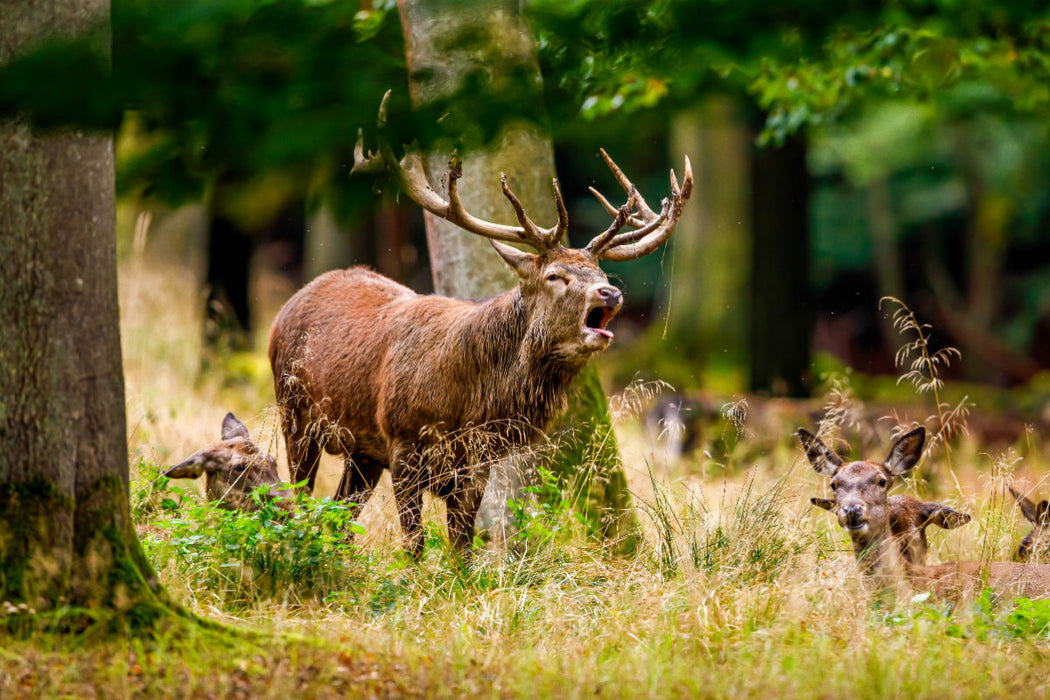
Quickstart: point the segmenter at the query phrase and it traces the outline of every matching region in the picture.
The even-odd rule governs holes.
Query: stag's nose
[[[610,286],[603,286],[596,289],[596,294],[603,304],[614,307],[618,307],[622,304],[623,298],[622,293],[616,287]]]

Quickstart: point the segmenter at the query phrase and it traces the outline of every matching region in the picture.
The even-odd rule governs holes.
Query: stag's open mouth
[[[605,327],[616,314],[619,308],[614,306],[598,305],[588,309],[583,316],[581,334],[580,338],[583,348],[589,352],[599,351],[605,349],[613,339],[613,333]]]
[[[587,313],[584,320],[584,331],[589,332],[611,340],[613,333],[606,328],[607,324],[616,314],[616,309],[608,306],[597,306],[590,309]]]

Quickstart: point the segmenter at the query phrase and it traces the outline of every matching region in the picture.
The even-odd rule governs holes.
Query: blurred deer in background
[[[1033,528],[1022,540],[1019,545],[1015,556],[1018,561],[1045,561],[1050,551],[1050,540],[1047,526],[1050,522],[1050,502],[1043,500],[1037,504],[1021,493],[1011,485],[1009,489],[1027,521],[1032,524]]]
[[[925,556],[925,537],[917,549],[903,543],[893,546],[892,515],[888,492],[896,479],[909,472],[919,461],[925,441],[925,428],[919,427],[898,438],[884,462],[856,461],[847,463],[819,439],[804,429],[799,429],[798,436],[815,471],[829,479],[833,495],[833,499],[813,499],[814,503],[835,513],[841,526],[849,532],[856,557],[866,572],[886,587],[905,582],[913,587],[929,589],[943,596],[972,595],[987,585],[1000,593],[1013,596],[1050,597],[1050,566],[1028,565],[1011,562],[966,561],[927,565],[919,561],[918,554]],[[944,527],[957,527],[969,521],[969,517],[940,504],[933,504],[934,522]]]
[[[222,423],[221,441],[199,451],[163,472],[163,476],[175,479],[195,479],[205,474],[205,489],[207,500],[217,502],[221,507],[250,511],[257,510],[260,506],[251,496],[258,487],[269,486],[266,496],[282,509],[289,510],[293,507],[294,497],[290,489],[279,478],[274,457],[262,451],[251,441],[247,428],[231,412],[226,415]]]
[[[569,386],[591,357],[608,346],[614,336],[606,326],[621,308],[623,298],[598,265],[600,260],[628,261],[656,251],[672,235],[693,184],[688,158],[681,185],[671,171],[671,194],[655,212],[603,149],[602,156],[628,197],[619,209],[591,188],[612,218],[610,226],[579,250],[560,245],[570,222],[556,179],[553,194],[559,220],[552,228],[541,228],[531,220],[503,177],[503,192],[515,212],[519,227],[478,220],[462,208],[456,187],[462,171],[454,157],[444,179],[448,191],[440,194],[429,186],[420,156],[411,151],[398,161],[389,144],[380,139],[379,152],[366,155],[359,138],[353,172],[389,172],[397,178],[403,191],[426,210],[490,241],[495,251],[519,278],[518,286],[490,299],[475,302],[419,293],[360,266],[326,273],[303,288],[285,304],[272,326],[269,351],[292,479],[313,488],[321,450],[344,457],[344,474],[336,496],[362,505],[368,500],[384,468],[390,468],[405,547],[417,559],[422,553],[421,509],[426,490],[445,500],[450,541],[461,554],[473,541],[474,522],[492,462],[540,437],[553,418],[566,408]],[[506,243],[530,245],[538,254],[528,253]],[[385,122],[385,98],[380,110],[380,126]]]

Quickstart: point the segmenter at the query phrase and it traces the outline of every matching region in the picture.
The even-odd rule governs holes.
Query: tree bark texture
[[[0,123],[0,600],[21,601],[42,608],[65,604],[136,609],[143,599],[153,600],[157,582],[137,542],[129,514],[127,451],[116,273],[114,156],[111,136],[73,133],[38,134],[17,120]],[[109,0],[0,0],[0,66],[54,32],[73,34],[108,20]]]
[[[542,100],[541,80],[532,31],[520,14],[517,0],[463,0],[454,4],[437,0],[401,0],[399,6],[406,45],[412,102],[417,106],[454,94],[466,74],[486,71],[491,81],[498,80],[501,67],[515,66],[514,75],[534,75],[535,101]],[[507,123],[493,146],[464,153],[459,191],[465,208],[478,218],[517,226],[515,215],[501,188],[500,173],[506,173],[509,184],[529,214],[540,226],[550,226],[557,220],[551,185],[555,174],[552,140],[534,125],[523,120]],[[574,430],[602,434],[603,450],[590,456],[600,459],[589,469],[578,460],[584,456],[578,449],[565,447],[556,454],[551,468],[566,484],[573,483],[590,497],[579,504],[597,529],[608,534],[618,534],[629,521],[629,496],[598,374],[592,363],[579,377],[579,397],[570,408]],[[488,241],[426,212],[425,224],[436,293],[461,298],[482,298],[501,293],[518,282],[514,274],[493,251]],[[506,522],[492,522],[506,513],[506,498],[520,498],[521,493],[496,493],[490,488],[482,506],[479,525],[492,531],[506,529]],[[445,191],[441,179],[447,168],[448,153],[432,153],[427,156],[428,176],[435,191]],[[521,484],[521,480],[499,472],[516,468],[510,459],[495,468],[492,484]],[[595,481],[593,489],[580,480]]]

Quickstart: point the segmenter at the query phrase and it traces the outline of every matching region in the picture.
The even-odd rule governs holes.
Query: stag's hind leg
[[[352,517],[356,518],[359,512],[371,497],[386,465],[382,462],[371,458],[360,453],[352,453],[344,459],[344,471],[336,492],[336,500],[349,501],[355,504],[352,511]]]
[[[424,544],[421,519],[422,515],[423,492],[426,488],[419,465],[418,455],[408,446],[400,445],[392,448],[390,466],[394,492],[402,533],[404,549],[418,561],[422,558]]]
[[[312,494],[314,490],[322,447],[310,426],[300,420],[286,420],[284,426],[290,477],[293,484],[306,480],[306,492]]]

